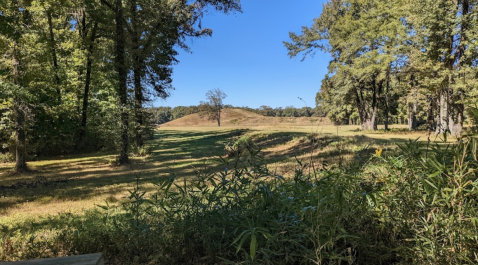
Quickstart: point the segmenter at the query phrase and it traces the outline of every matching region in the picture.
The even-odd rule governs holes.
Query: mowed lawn
[[[218,127],[163,127],[158,129],[153,139],[148,142],[149,155],[141,157],[132,157],[130,166],[115,166],[115,153],[98,153],[47,158],[28,163],[33,172],[26,174],[14,174],[10,171],[14,164],[0,164],[0,224],[5,221],[19,220],[64,212],[79,213],[98,204],[121,202],[137,182],[147,191],[152,191],[156,188],[154,184],[159,178],[168,177],[172,172],[179,178],[193,178],[196,171],[209,170],[223,170],[219,157],[225,155],[224,148],[226,142],[235,140],[244,135],[250,136],[264,154],[270,168],[278,174],[290,177],[298,165],[297,160],[309,165],[309,169],[320,167],[323,163],[330,164],[346,163],[362,152],[371,153],[380,148],[384,148],[384,155],[396,148],[396,144],[420,137],[420,141],[428,141],[427,132],[406,132],[404,126],[393,126],[393,132],[361,132],[358,126],[298,125],[258,126],[242,127],[238,126]]]

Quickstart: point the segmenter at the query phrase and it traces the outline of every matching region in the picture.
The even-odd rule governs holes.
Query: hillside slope
[[[221,126],[256,126],[279,125],[284,125],[288,124],[293,125],[311,125],[315,123],[320,123],[325,125],[332,124],[328,118],[312,117],[267,117],[248,111],[241,109],[235,109],[227,108],[222,110],[221,121]],[[161,125],[166,127],[193,126],[217,126],[217,122],[214,120],[209,120],[204,115],[196,114],[188,115]]]

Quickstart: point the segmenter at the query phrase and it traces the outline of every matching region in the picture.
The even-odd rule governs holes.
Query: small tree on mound
[[[205,114],[207,115],[210,120],[217,120],[218,126],[219,128],[220,126],[221,111],[224,106],[223,101],[223,99],[227,97],[227,96],[223,91],[218,88],[215,88],[215,89],[207,91],[206,96],[207,101],[205,102],[201,101],[200,103],[201,111]]]

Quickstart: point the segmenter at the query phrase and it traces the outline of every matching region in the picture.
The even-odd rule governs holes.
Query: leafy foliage
[[[3,56],[0,60],[0,73],[3,126],[0,136],[2,158],[9,156],[4,153],[9,152],[16,156],[17,164],[22,164],[26,170],[26,159],[31,156],[54,155],[103,149],[121,150],[121,160],[127,161],[129,147],[133,144],[129,136],[134,134],[134,144],[140,148],[144,140],[151,136],[152,124],[150,115],[144,109],[144,104],[155,97],[167,98],[172,87],[172,67],[177,61],[178,48],[189,50],[185,39],[192,37],[210,36],[213,31],[198,23],[211,7],[223,13],[240,11],[240,3],[234,0],[200,1],[159,1],[139,0],[117,1],[104,0],[44,1],[35,0],[31,1],[0,1],[0,52]],[[29,121],[25,125],[19,107],[23,102],[28,102]],[[6,86],[14,86],[34,100],[11,95]]]
[[[385,124],[386,130],[389,123],[401,119],[407,119],[410,131],[417,129],[419,120],[423,123],[428,123],[428,130],[436,129],[437,134],[448,132],[455,136],[461,136],[467,104],[476,102],[476,54],[474,32],[478,25],[478,21],[473,14],[478,2],[466,0],[448,1],[422,1],[418,4],[407,1],[331,0],[325,4],[321,14],[314,21],[312,27],[303,27],[301,34],[290,33],[291,42],[284,42],[290,57],[313,54],[318,50],[329,53],[332,58],[329,64],[329,70],[317,95],[317,105],[325,108],[330,118],[336,122],[350,124],[352,115],[359,117],[363,130],[376,130],[379,122]]]

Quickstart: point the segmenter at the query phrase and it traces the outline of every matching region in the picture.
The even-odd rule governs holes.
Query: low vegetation
[[[177,147],[186,145],[179,140],[184,137],[199,151],[186,154],[179,150],[171,151],[178,164],[169,169],[168,173],[137,174],[133,180],[131,171],[123,174],[130,176],[124,199],[108,197],[96,207],[82,212],[69,212],[41,217],[21,219],[7,218],[1,223],[0,259],[5,261],[96,252],[104,252],[109,264],[402,264],[475,264],[478,260],[476,232],[477,216],[477,141],[473,138],[464,138],[457,142],[404,140],[412,135],[384,132],[371,135],[351,135],[345,138],[331,134],[335,128],[326,128],[327,133],[281,132],[243,130],[221,133],[205,130],[173,137],[180,132],[170,130],[160,131],[164,136],[151,142],[150,157],[155,157],[154,143],[168,149],[168,142]],[[204,155],[219,152],[223,158],[204,163]],[[24,189],[39,189],[50,178],[36,179],[37,186]],[[226,157],[224,147],[227,142],[233,150],[240,151]],[[384,136],[401,144],[385,147]],[[68,189],[69,183],[60,183],[62,189]],[[283,158],[296,156],[293,162]],[[284,169],[275,165],[281,160]],[[220,138],[207,138],[216,133]],[[46,200],[43,207],[52,207]],[[185,171],[188,166],[194,171]]]

